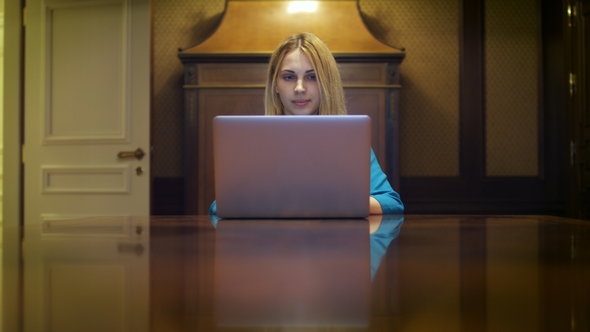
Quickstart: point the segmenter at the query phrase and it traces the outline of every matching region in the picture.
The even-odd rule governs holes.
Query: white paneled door
[[[149,215],[149,185],[150,149],[149,145],[150,93],[150,8],[148,0],[26,0],[25,79],[25,130],[24,163],[25,167],[24,206],[25,225],[92,215]]]

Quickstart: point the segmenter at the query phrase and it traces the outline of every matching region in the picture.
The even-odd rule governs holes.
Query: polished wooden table
[[[4,260],[5,292],[18,295],[12,303],[3,302],[4,331],[497,331],[590,331],[590,221],[544,216],[447,216],[407,215],[377,217],[359,220],[211,220],[208,216],[184,217],[102,217],[53,222],[25,227],[22,251],[17,260]]]

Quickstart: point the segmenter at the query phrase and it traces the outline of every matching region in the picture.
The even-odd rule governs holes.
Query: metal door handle
[[[134,157],[138,160],[141,160],[145,155],[144,151],[140,148],[136,149],[138,150],[132,151],[122,151],[117,154],[118,158],[129,158]]]

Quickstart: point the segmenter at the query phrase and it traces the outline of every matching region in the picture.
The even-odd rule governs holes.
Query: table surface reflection
[[[373,216],[367,220],[211,220],[208,216],[154,217],[101,217],[56,221],[25,227],[19,260],[4,259],[4,273],[16,273],[16,307],[4,302],[4,331],[377,331],[539,331],[590,331],[590,222],[549,216],[450,216],[407,215],[403,216]],[[4,289],[12,278],[4,279]]]

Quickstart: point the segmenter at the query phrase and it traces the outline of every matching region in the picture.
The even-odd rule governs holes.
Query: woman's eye
[[[314,74],[309,75],[307,76],[308,80],[315,81],[316,79],[316,75]]]
[[[290,81],[295,79],[296,78],[292,75],[284,75],[283,78],[285,80]]]

